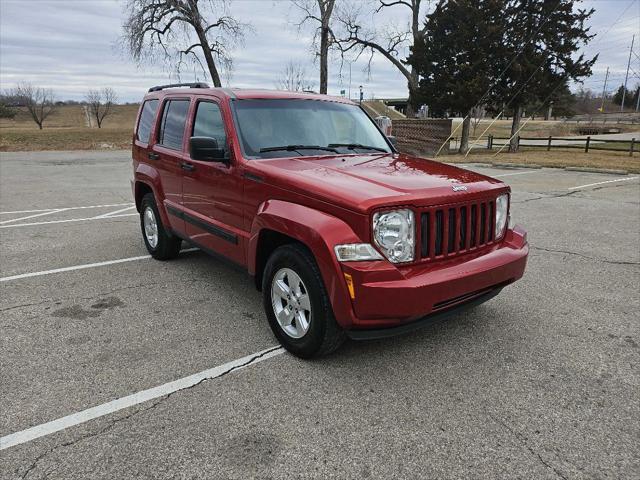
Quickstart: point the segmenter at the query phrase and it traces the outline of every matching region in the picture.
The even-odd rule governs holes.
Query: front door
[[[231,259],[240,264],[245,264],[242,231],[243,222],[242,211],[242,184],[236,167],[230,159],[227,137],[222,111],[216,102],[209,100],[199,100],[196,105],[191,136],[210,137],[216,139],[219,146],[225,148],[227,162],[201,161],[188,159],[192,168],[184,173],[183,182],[183,199],[187,234],[194,243]]]

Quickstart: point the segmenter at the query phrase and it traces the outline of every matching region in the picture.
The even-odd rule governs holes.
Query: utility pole
[[[640,87],[638,87],[636,97],[637,95],[636,112],[639,112],[640,110]]]
[[[622,99],[621,108],[621,114],[624,110],[625,98],[626,94],[628,77],[633,49],[634,42],[635,38],[635,33],[632,37],[632,39],[629,56],[625,79]]]
[[[604,107],[605,99],[606,89],[609,73],[609,67],[607,67],[606,73],[603,90],[602,96],[602,100],[600,109],[601,113],[604,113]]]

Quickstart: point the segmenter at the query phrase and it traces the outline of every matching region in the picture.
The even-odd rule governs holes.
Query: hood
[[[505,185],[499,180],[443,163],[403,154],[370,154],[323,157],[307,157],[285,158],[251,161],[252,166],[257,166],[270,182],[288,190],[295,190],[307,196],[318,196],[330,202],[340,204],[348,209],[365,212],[379,206],[406,204],[405,205],[423,206],[452,203],[486,195],[488,191],[506,189]]]

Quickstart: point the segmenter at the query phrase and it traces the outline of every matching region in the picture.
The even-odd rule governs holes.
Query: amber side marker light
[[[345,280],[347,285],[350,296],[353,301],[355,298],[355,291],[354,286],[353,279],[351,275],[347,273],[344,273]]]

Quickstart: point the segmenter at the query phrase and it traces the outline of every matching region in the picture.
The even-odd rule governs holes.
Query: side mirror
[[[190,155],[193,160],[220,162],[227,163],[227,159],[225,157],[225,152],[223,148],[220,148],[216,139],[209,137],[190,137]]]

